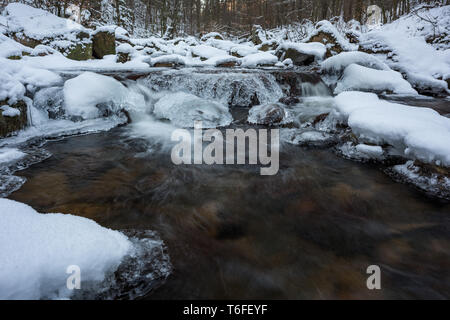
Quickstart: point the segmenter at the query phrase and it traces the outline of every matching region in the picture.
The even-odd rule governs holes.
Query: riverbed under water
[[[96,134],[72,137],[47,142],[45,147],[53,156],[16,174],[26,178],[27,182],[8,198],[26,203],[40,212],[62,212],[87,217],[106,227],[119,230],[155,230],[166,245],[174,269],[164,284],[140,298],[147,299],[217,299],[266,298],[272,299],[450,298],[450,203],[429,197],[410,186],[395,182],[376,165],[359,163],[344,159],[328,148],[307,148],[286,144],[281,148],[279,173],[274,176],[259,176],[259,166],[242,166],[172,165],[169,151],[159,150],[147,140],[132,136],[131,125]],[[380,265],[382,290],[368,291],[366,270],[369,265]]]

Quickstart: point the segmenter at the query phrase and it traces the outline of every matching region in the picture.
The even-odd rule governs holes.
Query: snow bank
[[[266,66],[266,65],[270,66],[274,65],[278,62],[278,58],[272,54],[267,52],[259,52],[261,53],[252,54],[245,56],[242,60],[242,64],[240,64],[244,67],[251,67]]]
[[[75,78],[66,81],[64,85],[64,91],[65,109],[67,114],[73,116],[79,116],[85,119],[92,119],[101,116],[98,105],[105,104],[115,112],[131,104],[138,106],[140,105],[145,106],[145,101],[143,95],[135,95],[131,96],[127,88],[114,78],[89,72],[86,72]]]
[[[106,273],[115,271],[124,257],[132,247],[131,243],[126,236],[119,232],[104,228],[93,221],[85,218],[62,214],[40,214],[27,205],[5,199],[0,199],[0,251],[2,255],[0,262],[0,299],[25,299],[68,298],[72,294],[66,287],[66,282],[69,275],[65,272],[70,265],[78,265],[81,270],[81,283],[91,281],[102,281]]]
[[[194,121],[202,121],[203,128],[211,128],[220,127],[228,125],[232,122],[232,117],[227,107],[217,102],[200,98],[194,95],[182,92],[170,93],[161,98],[154,106],[154,112],[157,117],[170,120],[174,125],[187,128],[194,127]]]
[[[418,159],[424,162],[440,165],[450,166],[450,119],[439,115],[436,111],[428,108],[412,107],[380,100],[375,94],[359,92],[346,92],[338,95],[335,99],[336,115],[350,126],[355,134],[359,135],[361,139],[380,145],[389,144],[401,152],[408,158]]]
[[[336,94],[346,91],[360,90],[361,91],[390,92],[398,94],[417,95],[417,93],[407,81],[403,79],[402,75],[395,71],[376,70],[355,64],[350,64],[345,70],[342,78],[338,83],[335,90]]]
[[[377,58],[369,54],[362,52],[356,51],[351,52],[343,52],[335,56],[329,58],[322,62],[321,65],[322,71],[332,74],[341,74],[349,65],[354,64],[378,70],[388,71],[391,70],[387,65]]]
[[[431,42],[436,34],[449,34],[448,29],[450,22],[450,6],[445,6],[419,12],[419,16],[426,17],[437,22],[438,28],[434,29],[432,24],[419,18],[416,14],[407,15],[389,24],[383,26],[378,30],[373,30],[367,33],[361,34],[361,44],[368,49],[378,47],[392,52],[386,56],[386,61],[392,69],[399,71],[406,75],[407,80],[416,88],[426,91],[449,92],[446,82],[440,79],[445,78],[445,74],[450,74],[450,51],[448,45],[449,36],[440,44],[434,45],[426,42],[426,38]]]
[[[326,53],[327,49],[325,45],[321,43],[316,42],[308,43],[283,42],[277,49],[278,50],[276,51],[281,50],[285,51],[289,49],[292,49],[301,53],[302,53],[315,56],[317,60],[322,60],[324,57]]]

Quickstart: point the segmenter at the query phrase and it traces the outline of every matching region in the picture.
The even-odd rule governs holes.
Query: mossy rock
[[[11,56],[7,57],[7,59],[12,60],[21,60],[22,58],[23,57],[16,55]]]
[[[75,45],[75,46],[68,49],[69,52],[66,55],[67,58],[74,60],[81,61],[88,60],[93,58],[93,44],[91,43],[80,43]]]
[[[8,105],[12,108],[18,109],[20,111],[20,115],[15,117],[9,117],[3,116],[0,110],[0,137],[6,137],[10,136],[15,132],[24,128],[27,124],[27,104],[23,101],[18,101],[17,103],[11,104],[7,103],[7,101],[0,101],[0,106]]]
[[[95,33],[92,40],[93,44],[93,56],[98,59],[102,59],[106,55],[116,55],[116,49],[115,34],[111,32],[103,31]]]

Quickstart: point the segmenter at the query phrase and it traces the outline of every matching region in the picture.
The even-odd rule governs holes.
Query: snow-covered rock
[[[249,67],[249,68],[261,66],[271,66],[275,65],[278,61],[278,58],[274,55],[270,53],[266,52],[260,52],[258,53],[252,54],[245,56],[242,60],[242,64],[240,64],[244,67]]]
[[[283,124],[292,123],[293,119],[289,112],[283,105],[276,103],[272,104],[260,105],[255,106],[250,109],[248,118],[248,122],[253,124],[272,125],[279,125]]]
[[[387,71],[391,70],[387,65],[380,60],[374,56],[363,52],[357,51],[351,52],[343,52],[335,56],[331,57],[327,59],[321,63],[321,68],[323,72],[331,74],[336,74],[340,75],[349,65],[354,64],[378,70],[382,70]]]
[[[4,117],[16,117],[20,116],[21,113],[20,110],[19,110],[15,108],[11,108],[10,106],[6,105],[0,107],[1,115]]]
[[[171,67],[182,66],[186,64],[185,59],[184,57],[176,54],[172,54],[170,55],[163,55],[155,58],[151,58],[150,62],[151,66],[156,67]]]
[[[361,91],[380,92],[380,93],[387,92],[391,92],[396,94],[417,95],[417,93],[407,81],[403,79],[402,75],[395,71],[376,70],[355,64],[350,64],[345,70],[342,78],[338,83],[335,90],[336,94],[346,91],[353,91],[357,90]]]
[[[227,55],[223,55],[225,56],[216,56],[209,59],[204,62],[207,65],[219,67],[232,67],[236,66],[239,62],[240,60],[237,58],[233,56]]]
[[[375,94],[359,92],[345,92],[335,97],[336,109],[335,116],[349,125],[354,133],[359,136],[362,141],[367,141],[379,145],[388,144],[392,146],[407,158],[418,159],[424,162],[445,166],[450,166],[450,119],[442,116],[434,110],[428,108],[414,107],[387,102],[379,99]]]
[[[27,205],[6,199],[0,199],[0,251],[2,255],[0,262],[0,299],[36,299],[69,298],[73,291],[67,289],[66,283],[70,274],[66,273],[69,266],[75,265],[80,268],[83,282],[95,281],[100,282],[105,279],[105,274],[115,271],[124,257],[132,249],[132,244],[125,235],[119,232],[104,228],[93,221],[85,218],[64,214],[40,214]]]
[[[106,107],[103,113],[111,111],[115,113],[130,105],[140,105],[145,106],[145,101],[143,96],[138,94],[131,95],[127,88],[114,78],[90,72],[86,72],[78,76],[65,82],[64,87],[64,102],[66,113],[71,116],[81,117],[83,119],[92,119],[102,116],[102,110],[98,107]]]
[[[252,54],[258,53],[258,49],[255,48],[250,46],[241,44],[242,45],[234,45],[230,50],[230,54],[239,58],[245,57],[246,56]]]
[[[69,38],[69,40],[77,40],[76,35],[81,31],[88,32],[89,30],[71,20],[58,17],[44,10],[39,9],[20,3],[10,3],[5,9],[8,28],[10,32],[21,33],[25,36],[37,40],[42,40],[46,38],[56,38],[59,36],[64,36]]]
[[[322,60],[325,55],[327,50],[325,46],[321,43],[316,42],[308,43],[302,43],[284,42],[280,44],[276,51],[277,56],[282,60],[288,59],[288,58],[292,60],[294,64],[300,66],[304,65],[308,65],[316,60]]]
[[[194,95],[183,92],[178,92],[176,93],[169,93],[162,97],[154,106],[154,113],[157,117],[170,120],[174,125],[187,128],[195,127],[194,126],[195,121],[202,121],[203,128],[213,128],[227,126],[232,122],[232,117],[227,106],[214,101],[200,98]]]
[[[321,43],[325,45],[327,49],[326,57],[330,57],[333,55],[338,54],[344,51],[355,51],[359,48],[357,44],[351,44],[337,29],[330,21],[325,20],[318,22],[315,26],[315,31],[311,32],[307,39],[303,40],[306,42],[317,42]]]
[[[220,33],[216,32],[213,32],[206,34],[203,36],[202,36],[201,40],[204,41],[205,41],[212,38],[213,39],[220,40],[224,40],[224,38]]]
[[[191,48],[191,53],[192,51],[193,56],[197,56],[204,60],[212,58],[216,56],[223,56],[228,54],[225,50],[221,50],[210,46],[204,45],[199,45]]]

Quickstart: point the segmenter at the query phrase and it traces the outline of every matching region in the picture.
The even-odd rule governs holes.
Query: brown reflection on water
[[[41,212],[63,212],[88,217],[105,226],[116,229],[149,229],[157,231],[168,247],[174,269],[166,284],[145,298],[151,299],[190,298],[306,298],[310,299],[391,298],[450,298],[450,204],[429,199],[408,186],[393,182],[375,166],[360,164],[339,158],[329,150],[309,150],[291,146],[284,148],[280,158],[281,170],[276,177],[261,177],[257,167],[173,166],[168,154],[152,153],[144,155],[145,143],[123,138],[123,128],[106,133],[76,137],[49,143],[46,147],[55,156],[20,173],[28,179],[27,183],[9,198],[29,204]],[[366,267],[377,263],[382,269],[382,291],[369,291],[366,287]]]

